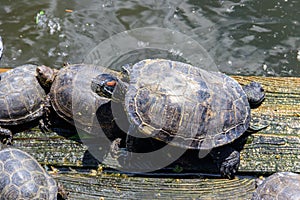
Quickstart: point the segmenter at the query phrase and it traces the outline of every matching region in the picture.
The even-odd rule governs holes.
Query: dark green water
[[[84,61],[89,52],[101,42],[106,40],[112,36],[127,30],[151,26],[165,28],[180,32],[190,37],[204,47],[211,57],[220,71],[232,74],[273,76],[300,76],[300,0],[266,0],[262,1],[254,0],[217,1],[197,0],[124,0],[120,1],[106,0],[88,0],[84,1],[66,0],[60,1],[56,0],[24,1],[1,0],[0,11],[0,34],[3,39],[5,51],[0,63],[1,67],[12,67],[26,63],[43,64],[59,68],[65,62],[78,63]],[[129,58],[131,63],[136,59],[147,57],[154,57],[158,54],[163,58],[165,53],[158,51],[147,51],[127,52],[127,55],[120,55],[117,46],[114,51],[109,51],[109,54],[102,54],[109,59],[123,60],[122,64]],[[161,41],[160,46],[168,46],[168,39],[163,39],[159,32],[151,35],[157,41]],[[175,48],[168,51],[180,58],[182,50],[179,42]],[[45,10],[44,14],[36,24],[36,16],[41,10]],[[151,43],[140,43],[136,46],[151,46]],[[74,11],[66,13],[66,8]],[[134,60],[130,54],[135,54]],[[105,48],[100,50],[105,53]],[[136,54],[145,54],[141,56]]]

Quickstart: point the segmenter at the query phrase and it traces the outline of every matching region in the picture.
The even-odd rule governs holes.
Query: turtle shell
[[[243,134],[249,126],[250,116],[250,107],[246,95],[241,87],[235,80],[224,74],[215,72],[209,72],[185,63],[160,59],[149,59],[138,62],[129,69],[129,84],[127,92],[125,96],[125,109],[132,124],[136,125],[140,132],[157,139],[176,146],[192,149],[210,149],[230,143]]]
[[[269,200],[279,200],[288,199],[299,200],[300,198],[300,175],[295,173],[289,172],[278,172],[265,179],[257,188],[255,192],[253,194],[252,200],[262,200],[260,199]]]
[[[76,64],[74,65],[70,65],[63,68],[59,71],[51,87],[50,92],[50,97],[52,106],[58,115],[65,120],[79,129],[91,134],[97,134],[100,128],[99,121],[105,121],[104,119],[107,115],[111,115],[110,106],[110,99],[98,95],[91,89],[91,85],[92,79],[103,73],[111,73],[110,70],[99,66],[80,64]],[[101,115],[99,120],[99,112]]]
[[[43,104],[45,101],[46,93],[39,83],[36,77],[36,65],[24,65],[12,69],[0,75],[1,80],[0,81],[0,126],[7,126],[18,125],[30,122],[42,116],[44,112],[43,108]]]
[[[58,190],[56,183],[53,178],[48,175],[35,159],[28,154],[20,150],[12,148],[7,148],[0,151],[0,193],[1,199],[12,200],[18,199],[53,200],[57,198],[57,194]]]

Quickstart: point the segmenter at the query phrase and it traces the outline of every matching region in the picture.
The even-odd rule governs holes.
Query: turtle
[[[54,78],[57,71],[43,65],[39,66],[30,64],[26,64],[14,68],[0,75],[0,134],[3,143],[11,143],[13,133],[19,132],[35,126],[40,123],[42,130],[46,130],[45,121],[46,121],[46,115],[45,106],[47,103],[46,95],[50,85]],[[45,119],[44,123],[42,119]]]
[[[260,199],[267,200],[300,200],[300,175],[296,173],[290,172],[277,172],[268,177],[263,181],[258,186],[253,194],[252,200],[262,200]]]
[[[10,200],[23,199],[34,200],[32,199],[41,200],[53,200],[57,199],[58,192],[58,188],[57,184],[53,178],[49,175],[45,171],[34,158],[27,153],[18,149],[9,147],[4,149],[0,151],[0,199]]]
[[[49,96],[51,106],[60,118],[72,125],[76,127],[77,131],[79,131],[90,136],[100,136],[100,129],[102,129],[108,138],[112,138],[119,134],[119,129],[115,130],[113,129],[115,128],[110,108],[110,99],[106,97],[111,94],[114,87],[115,81],[114,79],[107,81],[103,91],[103,93],[96,92],[95,84],[106,80],[110,73],[117,75],[118,73],[103,67],[99,66],[84,64],[69,64],[59,71],[50,89]],[[112,133],[115,132],[115,135]]]
[[[205,152],[209,152],[219,168],[222,176],[232,178],[237,171],[240,160],[239,152],[233,143],[238,140],[246,140],[246,136],[250,132],[261,129],[263,127],[250,129],[250,110],[260,105],[266,96],[260,83],[253,82],[243,87],[236,81],[232,78],[222,73],[206,71],[197,67],[181,62],[163,59],[146,59],[132,65],[124,67],[125,77],[118,79],[111,98],[115,101],[123,101],[124,109],[130,124],[127,134],[127,151],[133,151],[134,143],[132,140],[136,131],[144,136],[148,136],[155,139],[179,148],[199,150]],[[99,85],[100,90],[104,86]]]
[[[3,52],[3,45],[2,38],[0,35],[0,60],[1,60]]]

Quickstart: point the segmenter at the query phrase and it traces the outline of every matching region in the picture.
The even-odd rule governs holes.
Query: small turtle
[[[6,143],[10,143],[12,138],[13,133],[22,131],[28,128],[36,126],[40,120],[44,117],[45,111],[44,106],[47,102],[46,97],[46,91],[49,86],[48,84],[54,79],[56,71],[48,67],[32,65],[29,64],[16,67],[0,75],[0,135]],[[40,127],[44,128],[42,123]]]
[[[148,59],[139,62],[127,69],[129,84],[119,81],[113,93],[113,98],[119,100],[123,98],[124,102],[125,111],[131,124],[128,135],[134,135],[133,131],[138,130],[138,132],[148,136],[180,148],[201,150],[210,152],[214,160],[218,165],[223,176],[233,177],[237,170],[239,165],[240,159],[239,153],[232,144],[236,140],[242,137],[250,125],[250,107],[256,107],[263,101],[265,96],[264,91],[259,83],[253,82],[243,87],[230,77],[224,74],[215,72],[209,72],[185,63],[161,59]],[[129,139],[128,145],[130,150],[132,145]]]
[[[116,82],[114,79],[107,81],[108,73],[114,73],[108,69],[98,66],[79,64],[72,65],[69,65],[61,69],[58,73],[53,83],[49,94],[52,107],[59,116],[60,117],[69,123],[76,126],[77,130],[81,130],[91,135],[98,136],[100,127],[105,133],[110,134],[106,137],[113,137],[111,132],[114,131],[114,125],[110,107],[110,99],[105,97],[110,95],[110,97]],[[96,89],[95,84],[98,83],[106,84],[102,93],[99,90],[96,94],[97,87]]]
[[[256,190],[253,194],[252,200],[300,200],[300,175],[295,173],[289,172],[278,172],[270,176],[260,183]]]
[[[0,199],[11,200],[23,199],[34,200],[32,199],[41,200],[53,200],[57,199],[58,189],[57,185],[53,178],[48,175],[45,171],[33,157],[26,153],[18,149],[12,148],[7,148],[0,151]]]

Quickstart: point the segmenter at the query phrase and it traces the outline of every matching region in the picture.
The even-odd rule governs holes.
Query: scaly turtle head
[[[116,85],[118,80],[117,79],[117,78],[112,75],[108,74],[101,74],[96,77],[92,79],[91,87],[92,91],[93,91],[99,95],[100,96],[104,97],[111,98]]]
[[[36,76],[38,80],[42,87],[46,89],[47,90],[49,90],[58,72],[58,70],[42,65],[43,66],[38,66],[36,69]]]
[[[255,108],[259,106],[263,101],[265,99],[265,95],[264,90],[260,83],[255,82],[251,82],[250,84],[244,86],[243,89],[246,94],[251,108]]]

